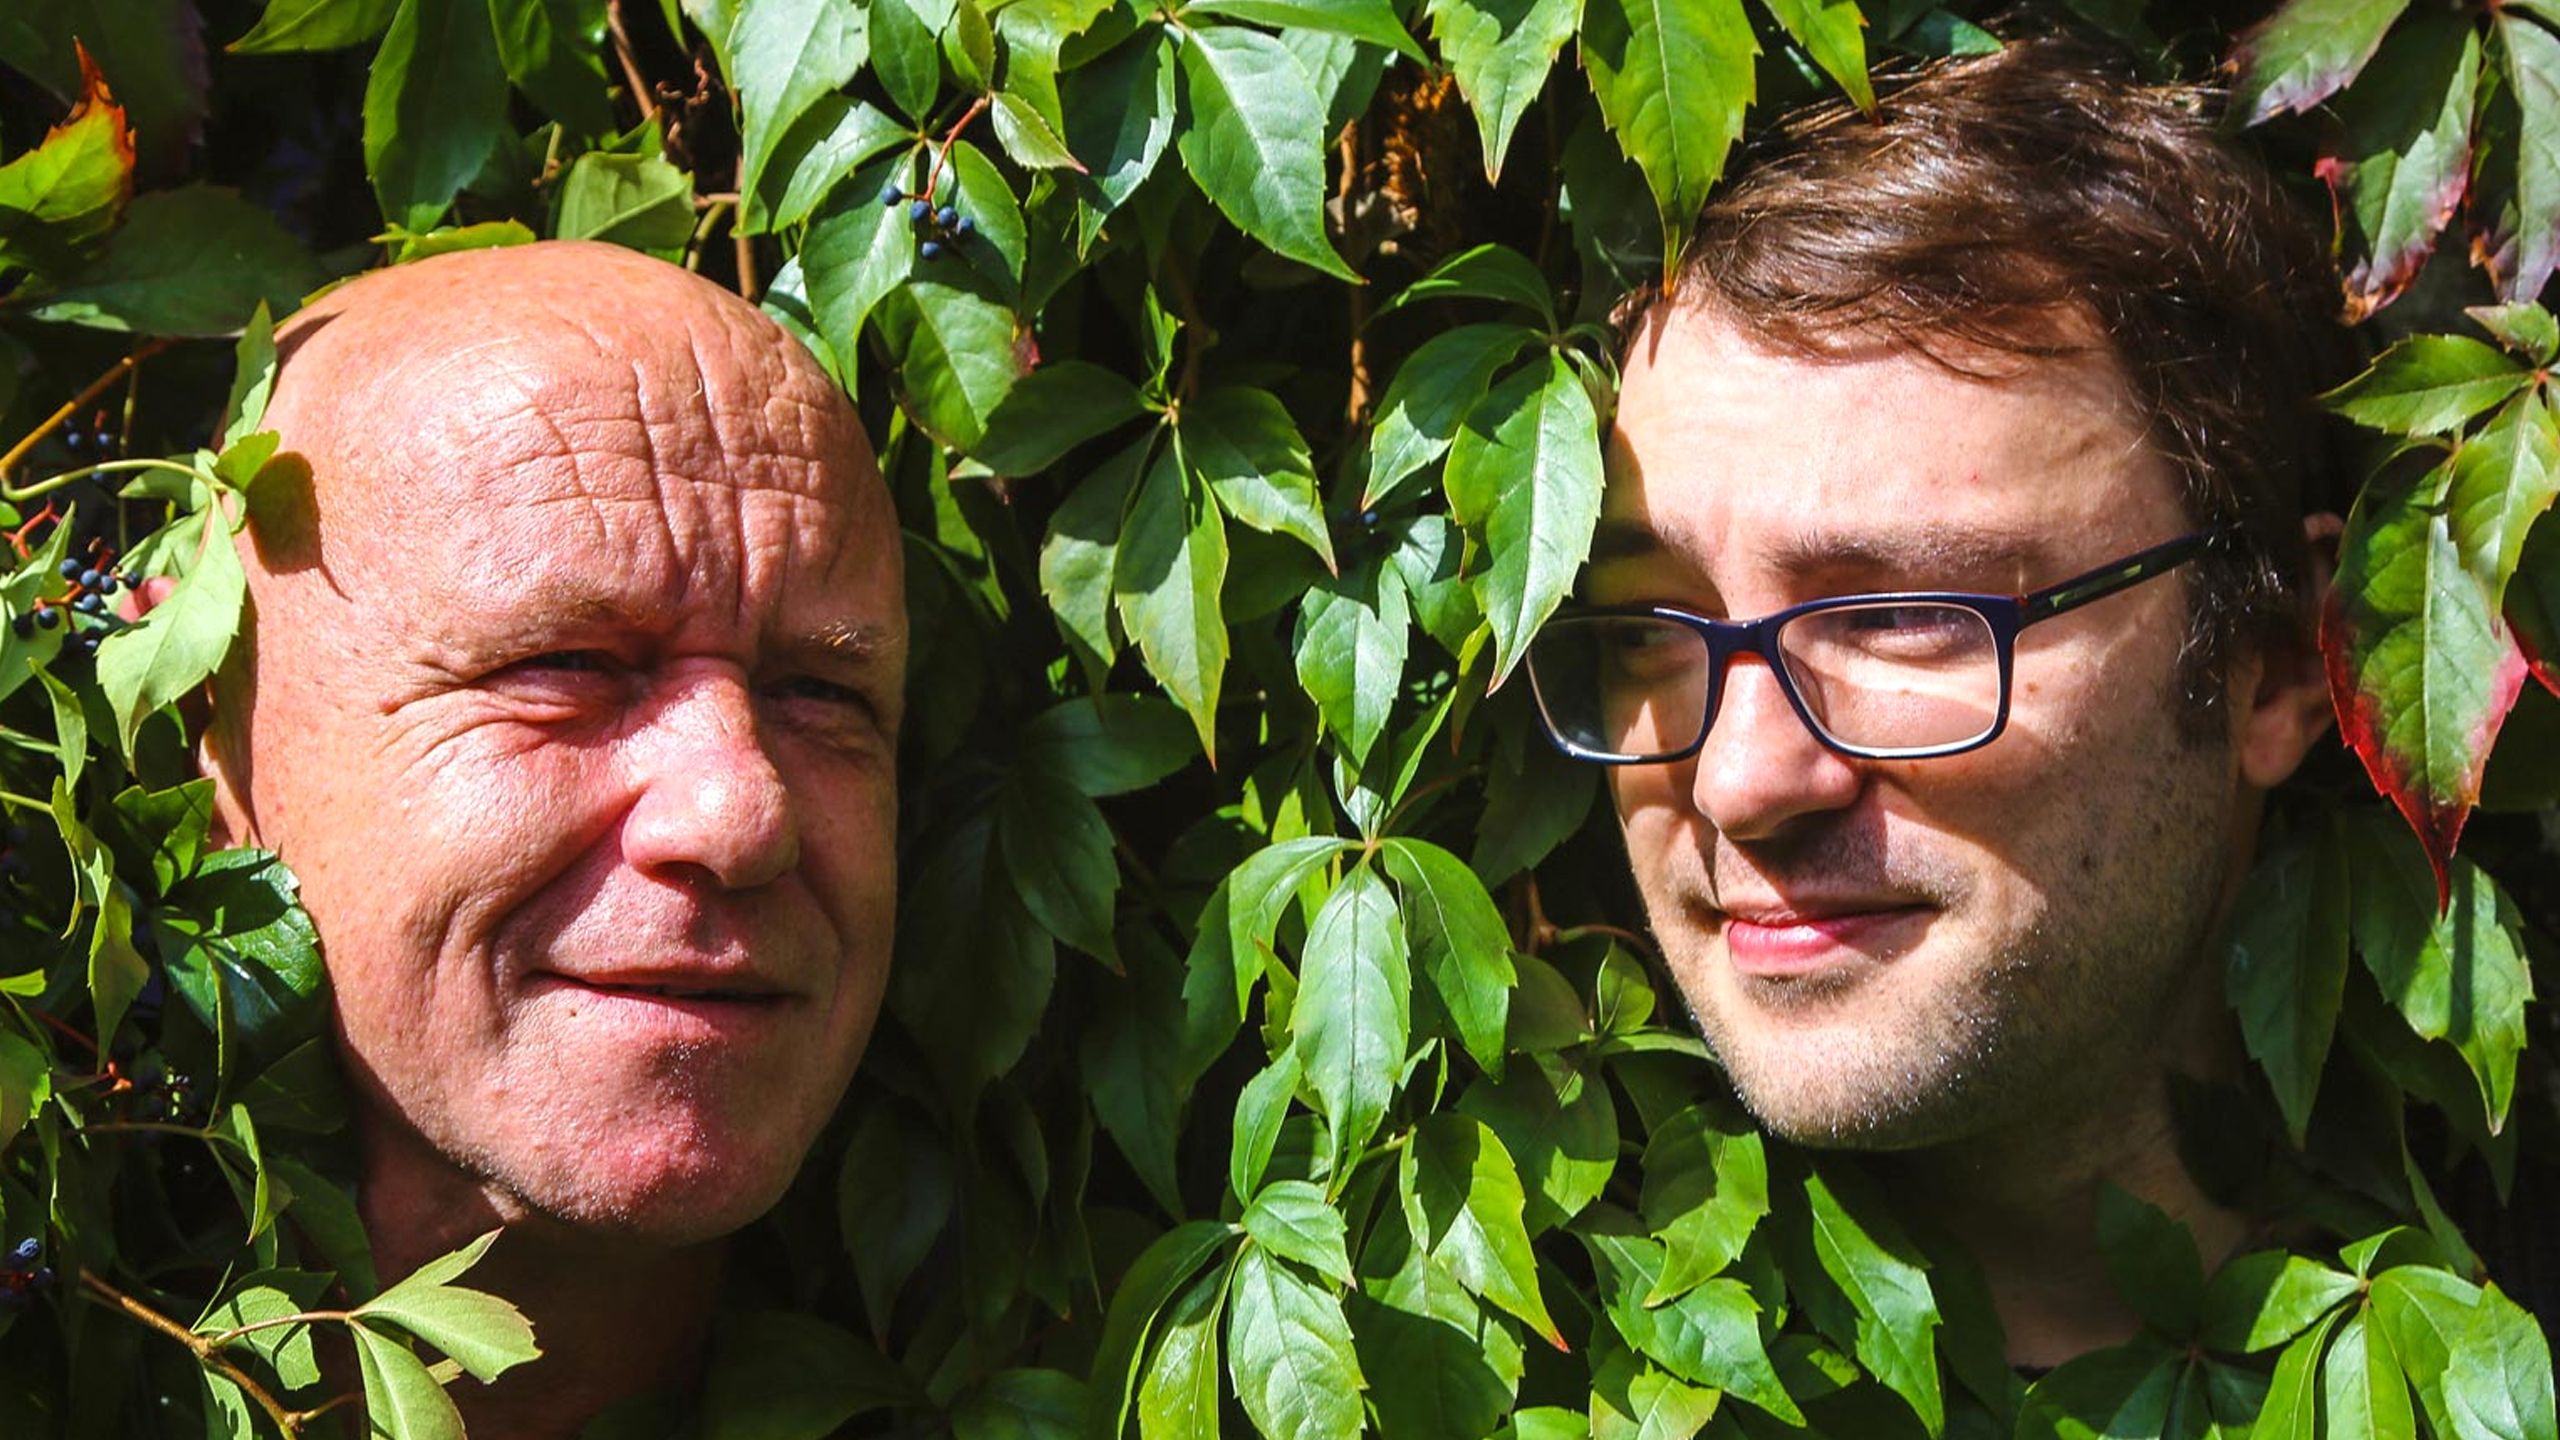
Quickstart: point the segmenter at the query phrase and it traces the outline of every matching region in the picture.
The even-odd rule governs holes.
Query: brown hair
[[[1996,54],[1936,62],[1881,90],[1874,118],[1837,103],[1792,117],[1754,147],[1708,207],[1667,286],[1632,297],[1628,327],[1662,304],[1703,304],[1766,342],[1812,354],[1880,336],[1970,374],[1981,359],[2066,354],[2091,323],[2110,345],[2156,444],[2184,475],[2186,509],[2198,528],[2231,526],[2240,541],[2205,558],[2189,586],[2193,619],[2182,675],[2198,730],[2211,729],[2230,644],[2297,641],[2307,633],[2305,505],[2324,506],[2335,441],[2314,397],[2345,359],[2326,248],[2261,167],[2215,133],[2216,96],[2200,88],[2142,84],[2083,42],[2051,37],[2017,41]]]

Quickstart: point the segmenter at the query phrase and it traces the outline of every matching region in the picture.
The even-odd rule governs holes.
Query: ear
[[[2265,645],[2233,669],[2234,752],[2243,780],[2256,789],[2270,789],[2291,775],[2336,717],[2318,644],[2318,618],[2326,605],[2334,573],[2336,545],[2344,527],[2340,516],[2324,513],[2303,519],[2311,569],[2301,622],[2283,639]]]

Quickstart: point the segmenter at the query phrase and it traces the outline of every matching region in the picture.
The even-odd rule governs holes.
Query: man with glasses
[[[1550,735],[1569,753],[1606,765],[1635,876],[1671,971],[1743,1100],[1775,1132],[1806,1143],[1882,1152],[1898,1196],[1981,1259],[2017,1364],[2049,1364],[2133,1333],[2094,1249],[2093,1199],[2100,1180],[2121,1184],[2191,1225],[2209,1258],[2239,1247],[2247,1222],[2203,1195],[2177,1160],[2168,1074],[2238,1074],[2213,934],[2249,864],[2265,792],[2292,773],[2330,720],[2313,639],[2317,584],[2304,492],[2318,478],[2321,252],[2252,165],[2223,148],[2191,95],[2116,78],[2065,41],[2039,41],[1933,68],[1884,96],[1879,120],[1836,108],[1793,122],[1730,180],[1671,279],[1635,306],[1606,500],[1581,607],[1555,619],[1531,649],[1529,670]]]

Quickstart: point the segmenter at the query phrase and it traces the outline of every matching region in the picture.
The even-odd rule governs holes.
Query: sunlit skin
[[[1988,1222],[1993,1278],[2018,1358],[2076,1351],[2087,1337],[2025,1298],[2057,1273],[2038,1231],[2060,1228],[2062,1278],[2086,1259],[2086,1205],[2102,1174],[2201,1217],[2203,1204],[2173,1160],[2162,1071],[2217,1063],[2221,1016],[2209,937],[2246,862],[2264,790],[2292,770],[2326,721],[2326,698],[2306,657],[2245,657],[2231,668],[2224,729],[2198,742],[2179,730],[2178,660],[2187,629],[2185,574],[2144,584],[2021,632],[2008,728],[1984,750],[1908,762],[1846,759],[1815,740],[1757,657],[1736,659],[1702,750],[1689,760],[1610,772],[1634,873],[1674,978],[1745,1100],[1775,1131],[1810,1143],[1905,1153],[1913,1191],[1947,1196],[1960,1235]],[[1586,592],[1594,602],[1668,602],[1712,617],[1748,619],[1813,598],[1887,589],[2027,592],[2189,531],[2173,469],[2150,445],[2113,362],[2101,347],[2035,362],[1973,356],[1976,379],[1914,353],[1848,341],[1819,359],[1765,347],[1701,308],[1660,310],[1633,343],[1611,444],[1610,482]],[[2124,1317],[2096,1300],[2101,1341]]]
[[[673,267],[604,246],[545,246],[436,259],[356,281],[297,320],[268,419],[287,449],[245,545],[255,618],[251,662],[227,676],[204,757],[227,836],[280,849],[322,934],[366,1147],[362,1207],[387,1276],[504,1223],[491,1275],[518,1281],[549,1351],[537,1386],[574,1393],[582,1337],[604,1365],[647,1365],[661,1333],[689,1334],[686,1301],[716,1267],[716,1243],[776,1201],[849,1081],[884,992],[895,890],[893,764],[905,650],[898,529],[855,415],[797,343],[741,300]],[[629,1289],[574,1304],[546,1290]],[[519,1415],[492,1434],[561,1429]]]

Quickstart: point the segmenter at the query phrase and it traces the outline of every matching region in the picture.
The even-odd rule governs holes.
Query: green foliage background
[[[378,1431],[455,1434],[442,1383],[524,1362],[522,1322],[466,1285],[471,1251],[382,1292],[355,1227],[316,940],[273,856],[209,850],[182,709],[233,638],[243,577],[203,527],[256,499],[267,322],[330,278],[459,246],[594,237],[680,259],[762,299],[856,395],[901,506],[917,635],[902,844],[907,893],[891,1010],[843,1114],[784,1208],[748,1236],[698,1401],[653,1397],[600,1427],[614,1435],[1674,1436],[2555,1435],[2547,1340],[2479,1260],[2552,1162],[2547,1010],[2531,1002],[2559,913],[2560,529],[2560,442],[2546,392],[2560,329],[2536,301],[2560,253],[2560,4],[2297,0],[2269,14],[2084,0],[2032,20],[2106,31],[2164,75],[2233,67],[2239,112],[2287,173],[2333,190],[2347,308],[2394,345],[2337,402],[2395,457],[2356,503],[2326,635],[2350,741],[2283,797],[2227,961],[2250,1087],[2189,1095],[2203,1176],[2290,1241],[2207,1273],[2182,1229],[2115,1193],[2094,1218],[2146,1332],[2027,1384],[2009,1369],[1973,1262],[1893,1210],[1857,1166],[1754,1134],[1649,965],[1596,777],[1549,754],[1506,676],[1588,545],[1614,374],[1607,307],[1661,265],[1747,127],[1823,94],[1869,102],[1869,65],[1996,45],[1978,8],[1904,0],[659,0],[34,0],[0,14],[0,424],[6,499],[0,639],[0,1241],[35,1240],[44,1268],[0,1275],[0,1434],[324,1434],[339,1424],[312,1332],[345,1327]],[[76,615],[58,563],[98,543],[179,588],[141,625]],[[969,218],[966,236],[909,220],[919,192]]]

